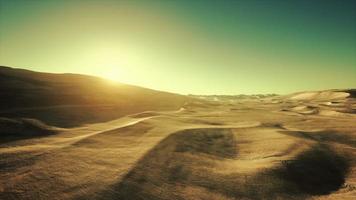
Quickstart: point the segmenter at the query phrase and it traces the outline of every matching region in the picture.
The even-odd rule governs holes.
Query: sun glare
[[[113,68],[105,69],[104,67],[102,74],[100,74],[100,76],[106,79],[111,82],[118,82],[120,81],[120,77],[121,73],[118,67],[111,67]]]

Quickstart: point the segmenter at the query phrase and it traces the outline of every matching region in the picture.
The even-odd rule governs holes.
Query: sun
[[[122,74],[122,73],[119,68],[120,67],[110,67],[107,69],[103,68],[102,73],[101,72],[100,76],[110,81],[111,82],[120,82]]]
[[[119,81],[119,78],[117,74],[116,73],[108,72],[104,74],[103,73],[103,77],[106,79],[110,80],[111,81],[115,81],[115,82]]]

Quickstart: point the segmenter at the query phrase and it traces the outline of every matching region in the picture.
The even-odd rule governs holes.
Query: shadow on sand
[[[275,168],[248,175],[241,173],[225,173],[217,172],[217,162],[238,159],[238,150],[235,137],[230,129],[191,129],[175,133],[163,140],[142,158],[122,180],[99,194],[95,195],[95,199],[149,200],[180,199],[226,199],[304,199],[313,195],[323,195],[339,189],[343,184],[348,170],[349,164],[344,157],[339,155],[326,146],[318,144],[289,161],[284,161]]]

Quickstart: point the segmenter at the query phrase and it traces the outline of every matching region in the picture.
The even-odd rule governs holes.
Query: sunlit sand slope
[[[232,101],[197,102],[186,104],[183,108],[170,111],[150,111],[133,114],[108,122],[89,124],[69,129],[56,129],[54,134],[3,142],[0,146],[0,199],[120,199],[124,200],[175,199],[201,200],[264,199],[356,199],[356,118],[354,113],[355,99],[351,91],[341,91],[327,91],[320,98],[312,94],[298,94],[297,100],[294,95],[247,99]]]

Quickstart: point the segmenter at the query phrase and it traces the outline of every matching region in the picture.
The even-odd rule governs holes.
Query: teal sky
[[[100,76],[131,84],[162,90],[186,94],[216,94],[289,93],[298,91],[343,88],[356,88],[356,0],[272,0],[268,1],[258,0],[219,0],[196,0],[192,1],[178,0],[143,0],[139,1],[87,0],[0,0],[0,65],[16,67],[39,71],[80,73]]]

